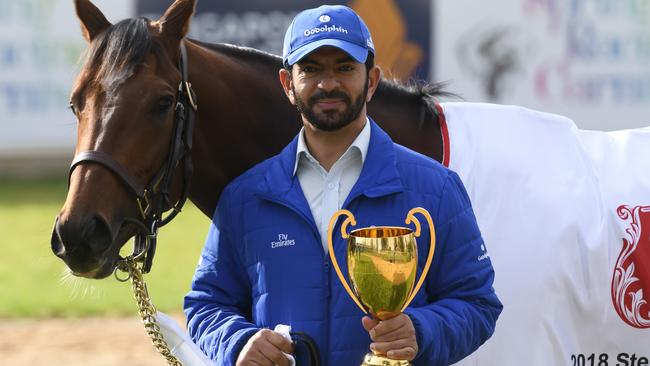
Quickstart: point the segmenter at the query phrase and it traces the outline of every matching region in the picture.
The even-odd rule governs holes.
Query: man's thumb
[[[362,319],[362,324],[365,330],[368,331],[368,332],[378,324],[378,322],[367,316],[364,316]]]

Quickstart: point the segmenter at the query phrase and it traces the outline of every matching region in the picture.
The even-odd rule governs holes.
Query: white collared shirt
[[[321,243],[326,254],[328,252],[327,233],[329,222],[333,214],[340,209],[360,175],[369,146],[371,127],[367,118],[363,129],[341,157],[334,163],[329,172],[325,170],[309,151],[304,138],[304,128],[300,130],[296,154],[296,162],[294,168],[294,176],[296,173],[321,237]]]

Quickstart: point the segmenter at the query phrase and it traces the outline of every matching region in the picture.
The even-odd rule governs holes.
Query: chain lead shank
[[[149,296],[142,272],[133,258],[130,257],[122,260],[116,269],[116,276],[118,271],[124,271],[128,273],[128,278],[130,278],[132,283],[132,289],[137,303],[138,311],[146,331],[151,340],[153,345],[159,353],[166,361],[168,365],[175,366],[184,366],[172,353],[167,342],[166,342],[158,324],[156,320],[156,310]]]

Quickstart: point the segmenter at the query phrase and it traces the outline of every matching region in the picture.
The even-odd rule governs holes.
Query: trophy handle
[[[421,225],[418,219],[414,215],[415,213],[419,213],[425,217],[430,229],[430,243],[428,256],[423,270],[419,279],[405,304],[401,310],[402,313],[412,301],[421,287],[428,273],[434,255],[436,238],[435,234],[435,230],[432,218],[427,210],[421,207],[417,207],[410,210],[405,221],[407,225],[413,223],[416,228],[414,236],[418,238],[421,234]]]
[[[349,236],[346,231],[349,224],[355,226],[356,222],[354,215],[349,211],[344,209],[336,212],[334,214],[331,218],[328,227],[328,233],[327,237],[328,243],[328,252],[334,268],[338,277],[344,288],[355,303],[365,314],[367,311],[362,305],[360,301],[351,289],[347,281],[341,271],[334,253],[332,234],[333,229],[339,217],[343,215],[347,216],[341,226],[341,235],[343,239],[347,239]]]

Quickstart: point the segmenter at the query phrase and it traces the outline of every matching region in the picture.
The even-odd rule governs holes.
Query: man
[[[284,43],[284,68],[278,72],[285,93],[301,114],[304,127],[298,136],[278,155],[256,166],[232,182],[223,192],[185,306],[189,331],[196,342],[217,364],[258,365],[290,365],[285,354],[294,351],[291,342],[272,330],[277,324],[285,324],[312,337],[320,351],[321,365],[359,365],[368,350],[396,359],[412,360],[415,365],[447,365],[465,357],[492,335],[501,307],[492,287],[494,273],[482,241],[467,195],[457,175],[430,159],[396,144],[366,115],[366,107],[379,83],[380,71],[373,63],[375,50],[366,24],[350,9],[343,6],[323,6],[298,13],[287,31]],[[331,267],[327,251],[327,228],[331,215],[341,207],[353,211],[359,227],[374,225],[403,225],[408,210],[421,205],[432,214],[436,229],[437,247],[431,269],[421,290],[402,315],[380,322],[363,315],[344,290]],[[428,251],[429,233],[427,228],[418,240],[421,259]],[[339,238],[333,245],[338,256],[345,257],[345,242]]]

